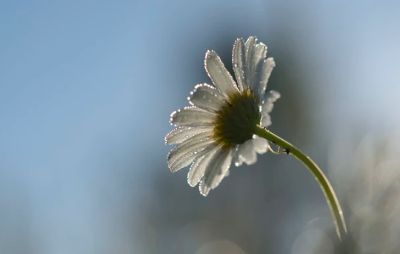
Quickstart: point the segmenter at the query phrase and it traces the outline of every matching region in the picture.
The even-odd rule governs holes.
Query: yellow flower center
[[[259,99],[250,88],[248,88],[243,91],[231,94],[224,104],[217,113],[217,116],[214,125],[214,137],[216,141],[226,147],[232,147],[238,144],[241,144],[252,138],[255,128],[260,121],[261,116],[259,108]]]

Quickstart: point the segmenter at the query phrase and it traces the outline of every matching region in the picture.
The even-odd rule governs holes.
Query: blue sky
[[[282,4],[278,1],[220,1],[199,1],[190,3],[186,1],[38,1],[3,1],[0,5],[0,206],[3,221],[0,225],[0,250],[30,253],[106,253],[117,246],[125,246],[120,253],[132,253],[135,249],[135,241],[124,239],[124,225],[107,219],[115,214],[103,200],[101,189],[105,187],[111,199],[122,212],[127,201],[138,207],[137,200],[146,195],[138,191],[151,180],[152,163],[163,163],[167,149],[163,144],[162,136],[169,128],[168,123],[169,113],[184,104],[186,95],[194,84],[206,80],[202,67],[202,58],[207,47],[228,52],[235,37],[262,34],[262,40],[271,41],[272,52],[275,41],[268,39],[267,34],[277,33],[276,27],[286,27],[279,33],[301,52],[287,47],[288,54],[297,54],[304,59],[305,69],[312,73],[308,90],[316,94],[321,113],[321,125],[332,130],[348,125],[368,125],[373,129],[397,127],[400,119],[396,109],[400,78],[398,74],[400,51],[398,4],[357,1],[337,3],[304,1]],[[120,187],[113,175],[126,176],[132,184],[131,190]],[[115,234],[108,233],[106,229],[111,225],[117,228]],[[24,244],[19,244],[21,235],[26,235]],[[137,197],[129,196],[133,191]]]

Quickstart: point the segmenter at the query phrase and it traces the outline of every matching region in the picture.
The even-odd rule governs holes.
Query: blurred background
[[[400,144],[400,117],[397,100],[400,94],[400,31],[399,2],[393,1],[235,1],[92,1],[1,1],[0,7],[0,253],[64,254],[141,253],[146,254],[193,253],[197,254],[302,253],[398,253],[400,232],[400,182]],[[343,204],[350,231],[346,244],[338,244],[328,210],[320,189],[304,167],[289,156],[264,154],[254,166],[232,167],[230,176],[205,199],[186,183],[186,169],[172,175],[167,168],[166,155],[170,147],[165,146],[163,137],[171,128],[168,122],[170,113],[187,104],[186,98],[196,83],[209,82],[202,65],[206,49],[215,49],[230,69],[233,40],[254,35],[269,46],[269,55],[274,57],[277,64],[269,83],[269,89],[279,90],[282,95],[272,114],[272,130],[301,148],[319,163],[330,178]]]

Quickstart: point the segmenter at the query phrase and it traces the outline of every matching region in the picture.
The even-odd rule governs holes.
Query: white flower
[[[168,165],[171,171],[174,172],[191,165],[187,178],[189,185],[193,187],[199,184],[200,193],[205,196],[213,189],[217,187],[224,177],[228,175],[230,166],[233,160],[236,166],[240,166],[244,162],[250,165],[257,161],[256,153],[263,154],[271,148],[266,140],[254,135],[254,130],[257,125],[268,127],[271,123],[269,114],[272,110],[273,104],[280,96],[278,92],[271,91],[265,99],[265,92],[268,80],[275,65],[273,58],[266,58],[267,50],[266,45],[260,42],[254,37],[249,37],[245,43],[241,37],[234,42],[232,57],[233,67],[236,83],[215,51],[207,51],[205,57],[205,69],[214,86],[203,84],[196,85],[188,98],[190,106],[185,107],[172,113],[170,121],[176,128],[166,135],[165,140],[167,144],[176,145],[168,155]]]

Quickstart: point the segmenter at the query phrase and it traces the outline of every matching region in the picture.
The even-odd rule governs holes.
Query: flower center
[[[248,88],[243,91],[231,94],[225,103],[217,113],[217,116],[214,125],[214,137],[218,143],[220,143],[228,147],[232,147],[238,144],[241,144],[252,138],[256,125],[259,124],[261,116],[259,108],[259,99],[250,88]]]

